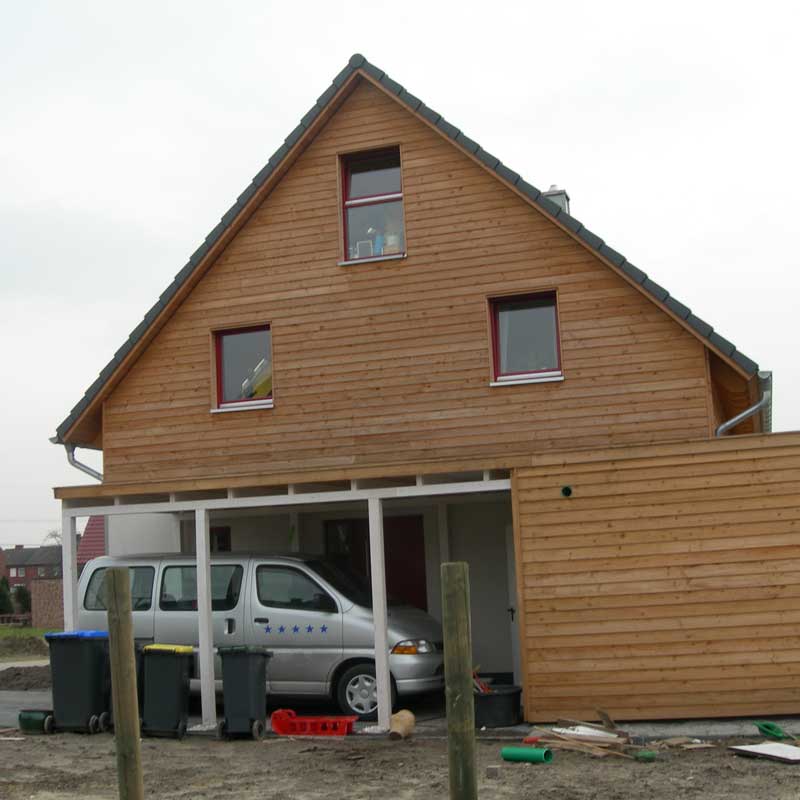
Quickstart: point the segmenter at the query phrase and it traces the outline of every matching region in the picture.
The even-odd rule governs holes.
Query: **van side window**
[[[155,571],[153,567],[145,566],[129,567],[129,574],[131,582],[132,611],[145,611],[151,608],[154,577]],[[85,594],[84,607],[88,610],[106,610],[104,579],[106,568],[102,567],[95,570],[91,577]]]
[[[257,594],[260,605],[281,608],[334,612],[338,610],[336,603],[322,588],[301,571],[288,567],[260,565],[256,572]]]
[[[197,611],[197,582],[195,566],[170,566],[165,568],[162,580],[160,596],[160,609],[170,611]],[[239,565],[211,565],[212,611],[227,611],[236,607],[240,595],[243,573],[243,567]]]

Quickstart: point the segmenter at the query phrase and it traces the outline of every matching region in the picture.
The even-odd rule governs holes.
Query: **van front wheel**
[[[348,715],[357,715],[361,721],[369,721],[377,719],[377,688],[374,665],[369,663],[363,663],[354,665],[342,673],[337,683],[336,692],[337,701],[341,710]],[[396,700],[396,690],[392,681],[391,701],[393,707]]]

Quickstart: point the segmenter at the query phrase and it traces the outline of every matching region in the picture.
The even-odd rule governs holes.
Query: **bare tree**
[[[47,533],[43,541],[43,545],[53,544],[62,545],[62,535],[60,530],[56,529],[50,529]]]

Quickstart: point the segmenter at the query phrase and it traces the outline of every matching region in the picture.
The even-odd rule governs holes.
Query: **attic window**
[[[556,298],[555,292],[545,292],[536,294],[499,298],[490,301],[493,347],[493,385],[536,382],[563,379],[561,367]]]
[[[272,378],[271,331],[268,325],[215,332],[217,401],[218,410],[233,410],[245,408],[264,407],[272,407]]]
[[[403,201],[399,147],[389,149],[349,155],[343,158],[343,196],[344,252],[346,261],[402,256],[405,251]]]

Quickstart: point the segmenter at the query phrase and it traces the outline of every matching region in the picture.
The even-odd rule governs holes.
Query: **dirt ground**
[[[0,691],[23,691],[49,689],[51,685],[51,674],[49,665],[44,666],[22,667],[8,667],[0,670]]]
[[[44,639],[36,635],[26,635],[30,629],[21,629],[12,633],[16,635],[10,635],[12,632],[7,631],[6,635],[0,636],[0,661],[23,657],[34,657],[47,658],[49,651],[48,647]]]
[[[161,739],[145,739],[142,744],[146,796],[154,798],[306,800],[327,799],[369,800],[382,795],[401,800],[435,799],[448,797],[446,740],[413,738],[399,743],[360,734],[344,738],[312,739],[268,738],[262,742],[244,741],[221,742],[208,738],[191,736],[181,742]],[[478,744],[480,798],[503,800],[565,800],[641,798],[648,800],[758,798],[794,800],[800,791],[800,766],[734,756],[724,749],[660,752],[656,763],[641,763],[610,757],[598,760],[578,753],[557,752],[552,763],[545,765],[503,763],[498,755],[502,743],[482,741]],[[94,800],[117,797],[113,738],[109,735],[56,734],[9,741],[0,736],[0,796],[6,800]],[[486,778],[486,765],[501,764],[499,778]]]

